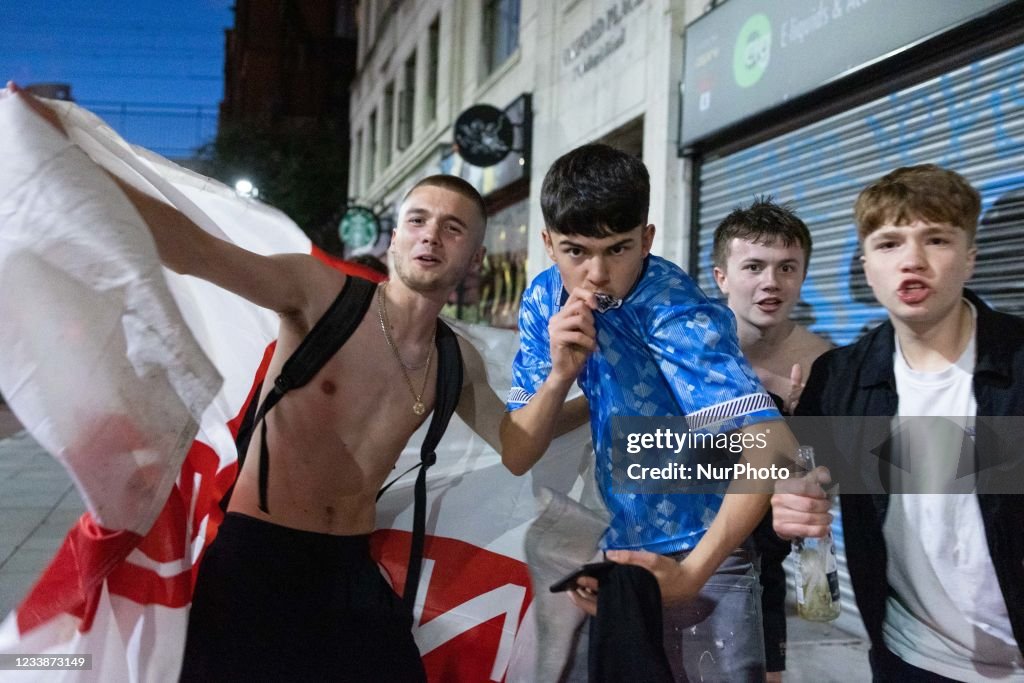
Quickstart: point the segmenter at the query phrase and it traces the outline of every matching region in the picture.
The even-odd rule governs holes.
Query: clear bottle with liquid
[[[795,589],[798,615],[806,620],[818,622],[832,621],[838,617],[841,609],[835,546],[831,531],[823,538],[793,538],[793,550],[796,554]],[[797,464],[809,471],[815,467],[814,450],[809,446],[799,446],[797,453]]]

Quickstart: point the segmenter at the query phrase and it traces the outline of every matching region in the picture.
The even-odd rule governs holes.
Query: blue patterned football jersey
[[[700,541],[721,505],[722,494],[682,494],[619,493],[613,490],[611,417],[617,416],[685,416],[691,431],[719,433],[782,417],[740,351],[732,315],[727,307],[708,298],[685,272],[664,258],[648,256],[639,280],[619,308],[595,315],[597,347],[584,364],[578,382],[588,400],[595,453],[597,483],[612,517],[601,546],[607,549],[642,549],[664,554],[693,548]],[[513,383],[506,403],[509,412],[525,406],[547,378],[551,367],[548,322],[569,297],[555,265],[537,277],[524,294],[520,311],[521,346],[513,365]]]

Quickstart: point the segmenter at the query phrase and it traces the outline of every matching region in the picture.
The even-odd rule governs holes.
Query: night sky
[[[233,24],[232,0],[130,0],[80,1],[0,0],[0,80],[13,80],[23,85],[45,82],[69,83],[74,100],[95,111],[130,141],[167,153],[173,148],[192,146],[192,141],[209,137],[214,129],[217,106],[223,96],[224,30]],[[164,114],[154,115],[150,105],[171,105]]]

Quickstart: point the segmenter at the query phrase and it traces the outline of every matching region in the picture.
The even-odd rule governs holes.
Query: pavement
[[[0,615],[5,615],[20,602],[55,554],[69,529],[83,513],[84,506],[62,466],[39,446],[24,430],[5,405],[0,404]]]
[[[84,506],[62,466],[39,446],[23,429],[6,405],[0,402],[0,618],[18,605],[53,557],[69,529],[84,511]],[[861,636],[849,633],[832,625],[807,622],[797,617],[791,604],[787,606],[788,644],[786,683],[819,683],[831,681],[854,683],[871,680],[867,659],[868,645]]]

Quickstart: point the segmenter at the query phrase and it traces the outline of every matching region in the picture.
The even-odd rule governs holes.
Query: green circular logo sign
[[[760,80],[766,69],[770,60],[771,40],[771,23],[765,14],[759,13],[752,16],[745,22],[740,30],[734,49],[733,70],[735,80],[740,87],[745,88],[752,86]]]
[[[341,220],[339,227],[339,236],[343,243],[353,248],[365,247],[376,242],[380,234],[379,221],[373,211],[367,208],[358,206],[351,206],[346,211]]]

